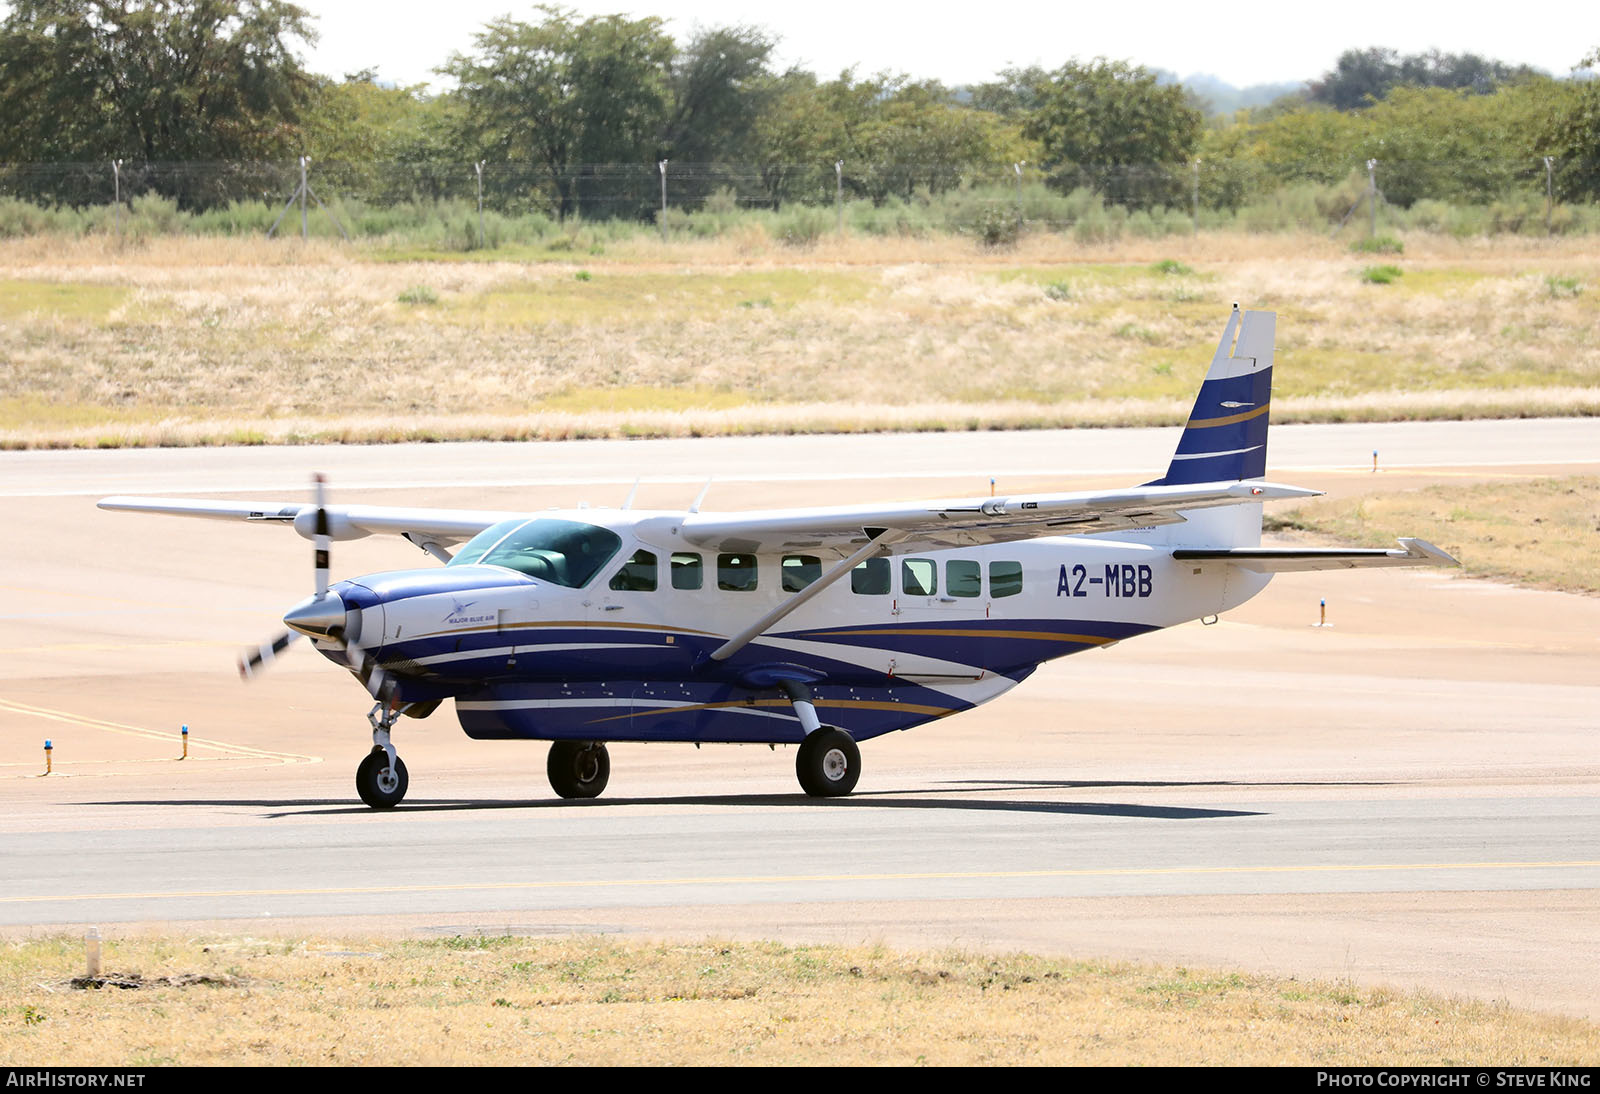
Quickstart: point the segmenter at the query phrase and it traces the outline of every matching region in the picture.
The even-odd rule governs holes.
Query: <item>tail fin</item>
[[[1236,303],[1165,476],[1146,485],[1181,485],[1258,478],[1265,476],[1276,313],[1263,311],[1240,312]]]

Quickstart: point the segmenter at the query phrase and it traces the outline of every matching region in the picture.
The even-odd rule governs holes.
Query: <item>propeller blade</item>
[[[242,680],[248,680],[271,664],[288,646],[300,636],[296,631],[285,631],[269,642],[242,654],[236,664]]]
[[[320,598],[326,594],[329,586],[330,552],[331,538],[329,532],[329,524],[325,503],[325,477],[319,473],[313,475],[314,499],[316,508],[314,532],[315,595]]]

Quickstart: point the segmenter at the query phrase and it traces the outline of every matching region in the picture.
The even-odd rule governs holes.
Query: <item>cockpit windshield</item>
[[[533,578],[572,588],[583,588],[620,549],[621,538],[607,529],[589,524],[550,518],[511,519],[489,527],[466,543],[451,560],[449,565],[492,565],[510,568]]]

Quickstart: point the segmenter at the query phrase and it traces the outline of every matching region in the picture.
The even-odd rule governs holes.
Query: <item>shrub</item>
[[[1387,235],[1380,235],[1357,240],[1351,244],[1350,249],[1353,253],[1364,254],[1393,254],[1397,255],[1403,253],[1403,245],[1399,240]]]
[[[1366,283],[1384,285],[1389,284],[1402,275],[1401,269],[1392,265],[1382,265],[1380,266],[1370,266],[1363,269],[1360,274],[1361,280]]]
[[[993,249],[1015,247],[1021,233],[1021,222],[1014,212],[997,208],[991,206],[983,211],[979,216],[975,226],[975,234],[984,246]]]

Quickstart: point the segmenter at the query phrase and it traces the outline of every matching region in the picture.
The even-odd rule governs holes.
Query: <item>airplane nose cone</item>
[[[346,607],[341,598],[331,592],[319,597],[311,597],[297,605],[284,615],[283,622],[290,629],[315,639],[337,638],[346,625]]]

